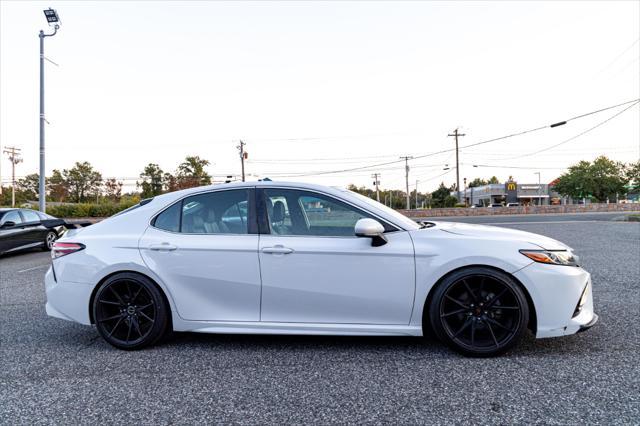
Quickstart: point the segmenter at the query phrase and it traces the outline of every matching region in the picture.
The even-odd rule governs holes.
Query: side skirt
[[[422,326],[396,325],[358,324],[335,324],[301,323],[257,322],[186,321],[179,318],[174,311],[173,320],[173,331],[185,331],[207,333],[232,334],[264,334],[287,335],[342,335],[365,336],[422,336]]]

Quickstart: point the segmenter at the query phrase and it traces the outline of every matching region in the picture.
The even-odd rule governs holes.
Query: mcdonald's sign
[[[507,181],[505,184],[505,188],[506,202],[509,203],[516,203],[518,202],[517,191],[517,183],[513,181]]]

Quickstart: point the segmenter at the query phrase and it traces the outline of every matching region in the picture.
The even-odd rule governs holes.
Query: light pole
[[[538,205],[541,205],[541,193],[540,195],[541,189],[541,176],[540,172],[535,172],[533,173],[538,175],[538,190],[537,188],[538,196]]]
[[[54,28],[53,32],[46,35],[42,29],[39,33],[40,45],[40,122],[39,126],[40,132],[39,140],[40,148],[39,187],[39,210],[44,213],[46,211],[45,166],[45,146],[44,127],[45,123],[44,102],[44,38],[54,36],[59,28],[60,21],[56,11],[50,8],[44,11],[48,24]]]
[[[469,206],[468,205],[467,200],[467,178],[465,177],[463,178],[464,186],[464,199],[465,207]]]

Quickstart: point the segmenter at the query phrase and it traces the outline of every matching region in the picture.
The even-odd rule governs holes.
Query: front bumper
[[[537,263],[533,263],[514,274],[517,279],[521,281],[529,293],[536,311],[537,322],[536,327],[536,338],[556,337],[573,334],[590,328],[597,322],[598,318],[594,311],[592,285],[590,273],[581,268]],[[579,301],[587,287],[587,298],[578,314],[573,316]]]
[[[588,330],[595,325],[598,321],[599,317],[598,315],[594,313],[593,316],[592,320],[588,323],[580,326],[580,328],[578,331],[578,333],[583,332]]]
[[[90,300],[94,286],[90,284],[60,281],[60,277],[56,282],[51,266],[45,275],[46,304],[45,307],[47,315],[54,317],[76,322],[87,325],[91,324],[89,313]]]

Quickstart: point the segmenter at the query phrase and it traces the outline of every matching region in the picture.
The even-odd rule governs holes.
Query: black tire
[[[52,231],[48,231],[45,237],[43,247],[42,246],[43,251],[49,251],[52,249],[53,243],[57,240],[58,236],[56,232]]]
[[[134,273],[119,273],[108,278],[99,288],[96,293],[93,304],[93,316],[97,330],[104,340],[115,347],[126,350],[137,350],[154,344],[165,335],[169,321],[169,312],[161,291],[151,280],[144,276]]]
[[[467,356],[480,357],[498,356],[516,345],[526,331],[529,315],[529,309],[526,298],[519,284],[509,274],[486,267],[471,267],[456,271],[443,279],[435,290],[429,307],[429,317],[432,329],[439,339],[453,349]]]

